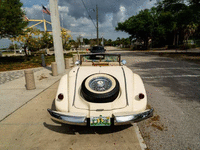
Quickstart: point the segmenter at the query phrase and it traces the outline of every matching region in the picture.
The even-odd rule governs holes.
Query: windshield
[[[86,55],[82,56],[82,62],[119,62],[119,56],[117,55]]]
[[[92,47],[92,50],[100,50],[105,48],[98,46],[97,46],[96,47]]]

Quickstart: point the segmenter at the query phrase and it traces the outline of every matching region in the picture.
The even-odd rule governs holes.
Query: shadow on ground
[[[82,134],[107,134],[121,131],[128,128],[132,126],[131,124],[127,125],[117,126],[99,127],[90,127],[89,125],[85,126],[70,125],[62,123],[59,122],[53,119],[51,119],[54,123],[54,125],[48,124],[45,122],[42,124],[47,128],[55,132],[66,134],[73,134],[77,133]],[[51,108],[52,110],[56,110],[55,107],[55,100],[54,98]],[[55,125],[56,124],[58,125]]]
[[[131,125],[116,126],[100,127],[81,126],[73,125],[63,124],[56,121],[52,119],[53,122],[56,123],[57,123],[57,125],[53,124],[55,125],[47,124],[45,121],[43,124],[45,127],[52,131],[64,134],[70,134],[75,135],[76,133],[83,134],[106,134],[118,132],[126,129],[131,127],[133,125],[129,124]]]
[[[44,68],[50,71],[52,71],[52,70],[51,66],[48,66],[44,67]]]
[[[179,101],[183,99],[200,102],[200,77],[192,77],[189,75],[200,75],[200,65],[198,64],[193,63],[181,60],[176,60],[172,58],[164,57],[156,57],[153,55],[142,53],[122,53],[122,56],[127,57],[132,57],[133,61],[138,58],[139,55],[141,61],[134,62],[128,63],[128,67],[143,78],[144,82],[152,85],[156,87],[168,89],[168,93],[171,92],[169,96],[174,97]],[[149,59],[147,60],[144,59]]]

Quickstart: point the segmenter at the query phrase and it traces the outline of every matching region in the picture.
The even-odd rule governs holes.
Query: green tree
[[[66,50],[70,50],[71,46],[71,43],[70,45],[69,40],[73,37],[69,34],[68,34],[66,29],[62,29],[61,32],[62,38],[63,48]]]
[[[40,33],[41,33],[39,29],[35,28],[27,28],[22,34],[16,37],[11,38],[12,41],[16,41],[20,43],[23,47],[26,55],[28,55],[27,51],[26,50],[27,48],[32,51],[35,51],[40,49],[42,45],[41,38],[39,37]]]
[[[47,32],[46,32],[42,33],[42,35],[41,40],[42,44],[41,48],[49,48],[53,47],[53,36]]]
[[[9,49],[11,50],[18,49],[20,47],[16,44],[10,44]]]
[[[96,44],[96,40],[94,39],[90,39],[90,47],[97,45]]]
[[[147,49],[149,45],[148,46],[148,42],[151,37],[153,32],[154,22],[151,12],[147,9],[140,11],[138,15],[134,16],[133,16],[128,19],[123,23],[118,23],[118,25],[115,29],[118,31],[120,30],[128,33],[134,37],[137,37],[135,38],[143,40],[145,49]]]
[[[108,39],[108,41],[106,43],[107,46],[112,46],[112,39]]]
[[[85,38],[83,38],[83,42],[87,45],[91,43],[90,42],[89,39]]]
[[[191,13],[189,10],[187,5],[181,0],[165,0],[163,1],[158,3],[158,7],[157,5],[158,12],[160,12],[161,16],[160,18],[161,22],[164,26],[168,36],[166,37],[169,39],[174,39],[168,42],[169,43],[173,43],[174,46],[180,39],[178,36],[180,34],[183,41],[184,33],[183,31],[187,24],[190,24],[191,20],[191,17],[188,17],[192,14]],[[186,18],[188,19],[185,19]]]
[[[19,1],[21,0],[1,0],[0,3],[0,38],[11,37],[15,37],[21,34],[23,34],[23,29],[27,26],[28,22],[23,19],[25,14],[22,10],[21,7],[24,5]]]

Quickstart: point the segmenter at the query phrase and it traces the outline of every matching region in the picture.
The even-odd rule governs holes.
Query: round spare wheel
[[[119,84],[118,80],[114,77],[110,75],[106,74],[93,74],[85,79],[82,83],[81,91],[83,96],[87,101],[97,103],[102,103],[111,102],[115,100],[118,96],[119,92]]]

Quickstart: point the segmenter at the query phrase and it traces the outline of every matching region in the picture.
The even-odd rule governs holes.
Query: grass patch
[[[116,49],[119,49],[127,51],[135,51],[133,49],[129,48],[124,48],[116,47]]]
[[[39,67],[43,66],[40,64],[42,64],[41,55],[32,56],[34,55],[30,56],[17,56],[5,57],[1,57],[0,60],[0,71],[4,71],[17,70],[31,68]],[[46,65],[50,65],[52,63],[50,62],[55,62],[55,56],[53,55],[49,56],[45,56],[45,61]],[[73,56],[73,53],[69,53],[64,55],[64,58],[69,58]]]
[[[165,57],[169,57],[180,60],[184,60],[200,64],[200,53],[185,52],[177,53],[161,52],[163,53],[159,53],[159,56]]]
[[[14,54],[14,52],[2,52],[2,55]]]
[[[23,69],[31,68],[42,67],[42,65],[41,54],[33,54],[35,55],[27,56],[19,56],[1,57],[0,60],[0,71],[20,70]],[[52,63],[50,62],[55,62],[55,55],[48,55],[50,56],[45,56],[45,61],[46,65],[50,65]],[[78,54],[75,52],[69,52],[71,53],[64,54],[64,58],[69,58],[73,57],[74,54]],[[79,54],[85,54],[85,52],[79,52]]]

